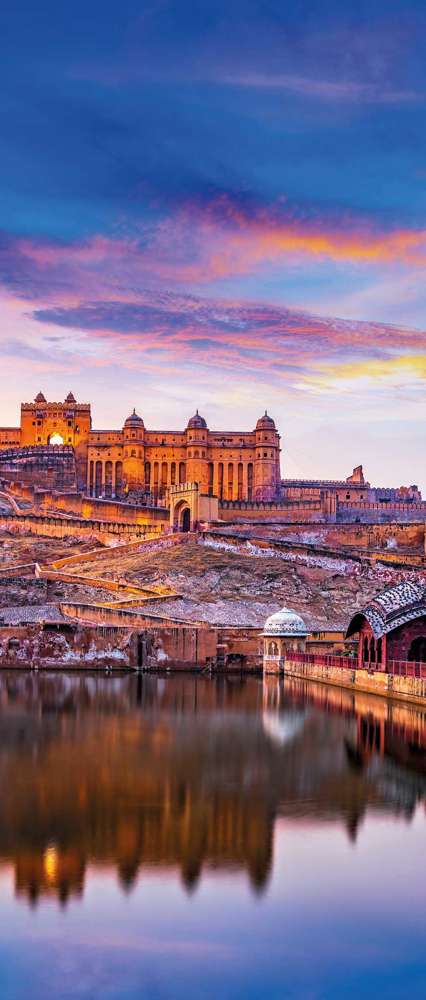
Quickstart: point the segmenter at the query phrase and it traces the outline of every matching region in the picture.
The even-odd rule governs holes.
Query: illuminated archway
[[[62,446],[64,445],[64,441],[63,437],[57,432],[55,432],[50,435],[49,440],[49,444],[52,445],[58,446]]]

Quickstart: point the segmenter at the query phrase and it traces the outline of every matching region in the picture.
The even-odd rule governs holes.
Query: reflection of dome
[[[283,746],[291,742],[299,733],[303,729],[305,718],[305,712],[296,710],[281,713],[270,711],[264,711],[262,719],[264,730],[274,743]]]
[[[65,400],[65,403],[76,403],[76,400],[72,392],[70,391],[67,396]]]
[[[264,414],[257,422],[256,426],[256,430],[276,430],[276,426],[273,418],[268,415],[266,409]]]
[[[144,424],[143,419],[138,415],[134,409],[131,415],[127,418],[125,422],[124,427],[134,427],[143,428]]]
[[[46,399],[43,393],[41,391],[36,395],[35,400],[35,402],[40,403],[46,403]]]
[[[195,415],[188,421],[187,429],[207,429],[207,424],[205,420],[199,413],[197,408]]]
[[[263,634],[266,636],[305,636],[309,634],[303,619],[293,610],[286,608],[282,608],[281,610],[271,615],[265,623]]]

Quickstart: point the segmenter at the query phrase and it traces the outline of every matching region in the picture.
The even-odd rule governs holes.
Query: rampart
[[[0,516],[0,530],[18,534],[30,534],[57,538],[76,537],[80,539],[96,538],[108,545],[114,544],[114,540],[135,540],[158,536],[161,529],[161,525],[131,524],[67,517],[51,514],[35,514],[26,512],[21,515]]]
[[[367,524],[399,522],[407,523],[426,522],[426,501],[384,502],[339,501],[331,491],[319,499],[310,500],[266,501],[221,501],[219,507],[219,518],[226,522],[255,522],[292,524],[303,523],[354,523]]]

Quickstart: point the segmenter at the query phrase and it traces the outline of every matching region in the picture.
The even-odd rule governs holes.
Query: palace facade
[[[20,427],[0,428],[0,455],[3,467],[9,457],[11,463],[54,465],[60,457],[58,445],[65,462],[75,461],[76,487],[92,496],[111,498],[137,492],[163,496],[169,487],[180,483],[197,482],[202,493],[218,496],[219,500],[275,500],[280,495],[280,438],[272,418],[265,412],[252,431],[212,431],[198,411],[189,420],[185,430],[151,430],[146,428],[143,419],[133,410],[120,429],[93,429],[90,403],[78,403],[71,391],[63,402],[48,402],[40,391],[33,402],[21,404]],[[64,485],[70,487],[68,467]]]

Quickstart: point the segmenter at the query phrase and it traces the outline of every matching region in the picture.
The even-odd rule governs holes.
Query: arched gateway
[[[199,484],[195,482],[186,482],[171,487],[168,494],[170,510],[170,526],[173,531],[188,532],[197,528],[200,523],[215,521],[218,517],[218,498],[200,493]]]

